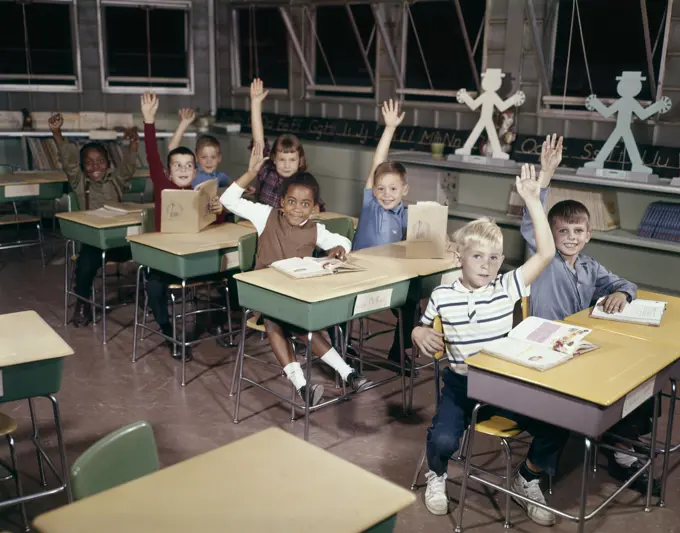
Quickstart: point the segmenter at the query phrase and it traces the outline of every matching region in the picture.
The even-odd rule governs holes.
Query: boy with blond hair
[[[423,325],[412,330],[413,343],[426,355],[433,356],[437,351],[446,350],[450,366],[444,370],[441,398],[427,436],[427,457],[429,469],[425,497],[425,505],[433,514],[442,515],[448,512],[446,485],[448,461],[457,450],[476,402],[467,396],[467,358],[482,350],[485,343],[506,336],[512,328],[515,303],[529,294],[529,287],[554,257],[555,247],[547,220],[539,198],[539,187],[533,166],[524,165],[516,181],[517,191],[524,200],[536,231],[536,253],[518,269],[498,275],[503,259],[503,238],[500,228],[488,218],[471,221],[454,235],[463,276],[452,284],[435,287],[421,321]],[[544,505],[545,499],[539,485],[542,471],[554,474],[560,453],[568,438],[568,431],[501,409],[487,408],[480,414],[487,418],[495,413],[514,420],[534,437],[527,456],[513,480],[512,490]],[[555,523],[555,514],[517,499],[531,520],[546,527]],[[436,332],[431,326],[438,315],[441,319],[443,333]]]

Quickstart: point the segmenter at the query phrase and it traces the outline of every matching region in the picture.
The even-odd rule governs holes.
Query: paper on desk
[[[353,315],[361,314],[390,307],[393,288],[383,289],[358,295],[355,302],[354,311]]]
[[[94,210],[87,211],[88,214],[99,217],[104,218],[112,218],[120,216],[127,213],[122,213],[118,210],[113,210],[106,207],[101,207],[101,208]]]
[[[27,185],[11,185],[5,186],[5,198],[12,198],[23,197],[38,196],[39,194],[40,184],[29,184]]]
[[[659,326],[666,308],[666,302],[641,299],[634,300],[625,306],[622,311],[614,313],[606,313],[601,305],[605,297],[599,299],[591,313],[592,318],[598,318],[618,321],[657,325]]]
[[[624,418],[653,395],[656,376],[654,376],[626,395],[624,402],[621,418]]]

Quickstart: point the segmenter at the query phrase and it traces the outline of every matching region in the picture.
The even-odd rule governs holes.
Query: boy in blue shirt
[[[550,320],[560,320],[586,309],[603,297],[601,304],[605,312],[614,313],[623,310],[626,304],[636,298],[637,285],[610,272],[595,259],[581,253],[593,234],[589,223],[590,215],[585,205],[573,200],[565,200],[554,205],[547,215],[555,243],[556,253],[551,263],[532,284],[530,299],[531,315]],[[546,138],[541,151],[540,198],[545,207],[550,181],[562,158],[562,137],[558,139],[554,136]],[[648,401],[610,429],[611,432],[634,440],[651,431],[651,418],[653,414],[653,402]],[[609,460],[609,472],[614,478],[625,481],[642,466],[636,457],[617,451]],[[536,249],[533,225],[525,208],[520,231],[533,255]],[[645,472],[630,487],[646,494],[649,473]],[[653,492],[658,495],[660,491],[660,484],[655,479]],[[616,441],[615,446],[623,450],[632,448]]]

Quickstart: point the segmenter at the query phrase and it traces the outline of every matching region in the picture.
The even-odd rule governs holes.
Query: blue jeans
[[[470,422],[471,414],[477,402],[467,396],[467,377],[457,374],[447,368],[442,372],[443,384],[440,403],[427,434],[427,458],[429,468],[439,476],[447,472],[448,462],[459,447],[460,441]],[[534,437],[527,456],[530,461],[548,473],[554,475],[560,455],[569,437],[569,431],[499,408],[488,406],[479,411],[478,422],[489,419],[493,415],[501,416],[515,421],[524,430],[528,432]]]

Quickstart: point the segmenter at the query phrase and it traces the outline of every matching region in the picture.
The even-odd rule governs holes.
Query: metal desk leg
[[[136,362],[137,339],[138,337],[139,313],[139,299],[140,279],[143,267],[144,266],[140,265],[137,270],[136,282],[135,305],[135,311],[133,331],[132,361],[133,363]]]
[[[669,471],[669,463],[672,433],[675,411],[675,406],[677,394],[677,385],[676,380],[672,379],[670,380],[671,386],[670,403],[668,412],[666,436],[664,446],[664,454],[662,472],[661,489],[661,493],[659,501],[659,507],[665,507],[665,498],[666,488]],[[654,414],[656,417],[656,412]]]
[[[660,400],[660,392],[654,395],[654,402],[651,438],[651,443],[649,451],[650,463],[648,472],[649,476],[646,498],[645,508],[645,512],[651,512],[652,493],[654,480],[654,459],[656,455],[657,432],[658,418],[657,414]]]
[[[70,266],[69,247],[72,240],[66,240],[65,248],[64,275],[64,326],[67,326],[68,322],[68,306],[69,302],[70,282]]]
[[[33,404],[33,400],[29,398],[28,400],[30,416],[32,425],[33,433],[33,438],[32,438],[36,451],[40,479],[40,483],[42,487],[46,487],[47,483],[42,456],[38,447],[40,439],[39,429],[37,423],[36,416]]]
[[[251,311],[247,309],[242,309],[241,332],[241,338],[239,342],[238,347],[237,355],[233,372],[232,377],[230,391],[230,396],[234,396],[234,388],[236,379],[239,374],[239,366],[242,365],[242,355],[244,352],[245,341],[248,316],[251,314]]]
[[[106,306],[106,250],[103,250],[102,253],[102,331],[103,339],[102,344],[107,344],[107,329]],[[95,313],[95,307],[97,306],[93,305],[93,313]],[[93,315],[93,324],[95,321]],[[93,301],[94,299],[94,293],[93,295]]]
[[[467,446],[467,450],[464,468],[464,472],[459,499],[459,512],[455,529],[455,533],[462,533],[463,529],[462,524],[465,502],[466,493],[469,476],[472,457],[473,444],[475,432],[475,428],[478,412],[482,405],[481,403],[477,403],[474,408],[471,415],[470,424],[467,431],[468,437]]]
[[[402,410],[404,414],[408,414],[409,408],[407,405],[407,395],[406,391],[407,381],[406,373],[405,354],[403,334],[403,313],[401,308],[397,308],[397,324],[400,346],[400,358],[401,374],[402,396]]]
[[[186,280],[183,279],[181,284],[182,288],[182,299],[181,306],[182,312],[182,342],[181,353],[182,365],[181,374],[182,372],[181,381],[181,385],[182,387],[186,386]]]
[[[584,533],[586,521],[585,514],[586,516],[587,489],[590,470],[589,462],[592,455],[592,440],[586,436],[584,440],[585,446],[581,485],[578,516],[578,533]]]
[[[73,497],[71,489],[69,468],[67,462],[64,442],[63,439],[59,408],[58,401],[54,395],[49,395],[48,397],[52,403],[58,445],[62,470],[62,483],[64,484],[68,502],[73,503]]]
[[[241,387],[243,376],[245,341],[245,337],[247,318],[250,310],[246,310],[242,316],[242,331],[237,358],[234,377],[238,372],[238,376],[236,384],[236,398],[234,416],[234,423],[239,423],[239,411],[240,405]],[[233,388],[234,378],[232,378],[232,390]]]
[[[309,331],[307,334],[307,344],[305,353],[306,367],[305,372],[306,376],[305,399],[305,410],[304,433],[304,440],[308,442],[309,434],[310,408],[311,373],[312,361],[312,336],[313,332]]]

